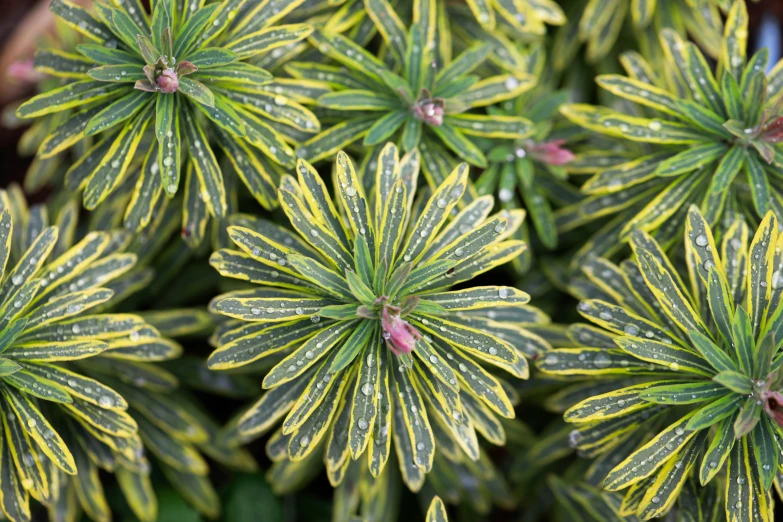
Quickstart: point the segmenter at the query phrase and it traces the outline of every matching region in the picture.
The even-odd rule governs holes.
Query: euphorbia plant
[[[583,400],[565,412],[565,420],[576,424],[570,442],[585,455],[611,454],[617,465],[606,473],[602,486],[611,490],[626,490],[620,513],[648,518],[662,516],[675,502],[683,484],[693,475],[703,487],[725,469],[725,513],[728,520],[773,520],[771,491],[780,459],[779,442],[783,427],[779,410],[783,381],[779,353],[783,324],[780,268],[783,263],[778,220],[769,212],[753,236],[744,221],[738,218],[717,243],[707,221],[694,205],[688,213],[685,240],[688,279],[684,280],[658,244],[646,232],[633,232],[630,242],[637,261],[625,261],[621,267],[596,259],[585,270],[601,298],[582,301],[577,310],[597,327],[582,325],[574,338],[586,347],[553,350],[538,362],[544,372],[566,376],[581,376],[615,389]]]
[[[543,46],[532,46],[527,56],[527,72],[537,80],[536,87],[489,110],[492,116],[512,116],[523,117],[531,122],[532,131],[527,137],[510,140],[493,140],[487,154],[489,165],[476,182],[478,194],[495,194],[501,204],[510,207],[526,208],[541,243],[548,249],[555,248],[558,240],[553,205],[561,206],[575,203],[582,199],[577,190],[568,183],[568,166],[575,158],[574,145],[584,137],[585,132],[559,115],[559,107],[568,101],[570,92],[566,89],[557,89],[551,71],[545,71],[545,54]]]
[[[211,262],[224,276],[254,282],[256,286],[217,297],[210,309],[231,319],[217,334],[217,349],[207,361],[213,370],[236,368],[268,357],[279,360],[264,377],[263,386],[269,391],[238,420],[238,434],[245,439],[256,436],[283,419],[282,428],[274,437],[276,449],[286,445],[289,458],[299,462],[323,447],[331,482],[341,483],[347,464],[365,454],[371,474],[378,477],[388,460],[393,436],[404,482],[414,491],[420,488],[436,454],[434,431],[447,437],[473,460],[480,456],[475,431],[498,426],[495,414],[510,418],[515,414],[500,380],[483,367],[496,367],[520,379],[528,376],[526,357],[535,357],[547,348],[546,341],[516,324],[537,311],[526,306],[529,296],[511,287],[491,286],[447,290],[517,256],[526,246],[507,237],[522,223],[523,211],[506,211],[487,219],[490,208],[478,200],[450,218],[468,183],[468,167],[463,164],[426,198],[414,203],[418,170],[389,143],[380,154],[373,191],[366,194],[349,158],[339,153],[336,162],[336,195],[331,197],[317,172],[303,160],[297,164],[297,178],[283,177],[279,198],[294,232],[261,220],[243,218],[227,232],[240,250],[218,250]]]
[[[116,293],[110,286],[133,268],[137,256],[121,252],[123,237],[106,232],[91,232],[71,246],[72,231],[67,220],[60,226],[49,226],[45,207],[34,207],[28,212],[23,198],[12,198],[3,190],[0,194],[0,337],[2,376],[2,443],[1,510],[14,522],[30,520],[29,496],[53,509],[63,498],[59,485],[68,481],[67,475],[77,475],[88,484],[91,477],[80,443],[83,434],[109,445],[116,444],[126,462],[142,462],[144,457],[136,423],[128,412],[128,403],[122,395],[93,376],[85,365],[111,351],[115,353],[108,357],[131,358],[151,350],[166,352],[176,351],[177,345],[164,339],[138,315],[99,311]]]
[[[304,24],[276,26],[272,25],[302,2],[293,1],[275,9],[256,0],[232,0],[200,6],[168,0],[155,1],[150,15],[138,0],[112,5],[95,1],[95,14],[65,0],[54,0],[51,10],[65,23],[93,43],[77,45],[78,54],[41,50],[36,59],[46,73],[75,81],[32,98],[20,106],[16,114],[26,119],[69,110],[69,117],[43,141],[38,153],[40,158],[49,158],[91,135],[99,136],[96,144],[67,171],[65,182],[70,190],[84,189],[84,207],[94,209],[129,176],[138,176],[128,213],[142,213],[145,226],[159,197],[176,195],[183,173],[185,178],[184,224],[205,222],[209,215],[222,219],[227,214],[227,197],[223,173],[213,149],[213,137],[256,199],[267,208],[274,208],[278,175],[274,165],[294,166],[294,154],[278,127],[285,124],[305,132],[317,132],[320,123],[310,111],[283,95],[265,91],[263,86],[274,79],[268,72],[247,62],[252,57],[307,37],[312,28]],[[182,232],[195,245],[202,239],[199,227],[189,226]],[[130,166],[137,155],[150,167],[137,172]],[[147,128],[154,129],[154,140],[143,140]]]
[[[441,143],[454,155],[474,165],[486,167],[486,158],[474,141],[474,137],[524,138],[531,133],[531,125],[526,119],[516,116],[489,116],[480,112],[468,113],[471,109],[484,107],[513,97],[533,86],[533,78],[520,72],[495,75],[485,78],[472,74],[487,58],[492,48],[487,44],[476,44],[452,60],[443,48],[442,41],[448,41],[448,36],[442,32],[436,34],[443,40],[436,41],[435,0],[421,2],[420,9],[430,9],[426,17],[406,28],[387,0],[367,0],[367,12],[389,49],[390,59],[385,63],[343,35],[317,30],[309,38],[320,52],[350,69],[351,77],[335,77],[332,82],[335,92],[322,95],[318,100],[319,105],[333,110],[331,116],[335,124],[301,145],[297,152],[299,156],[313,162],[331,157],[339,150],[362,138],[365,146],[379,145],[393,138],[405,152],[420,146],[424,156],[429,148],[438,148]],[[302,77],[316,79],[321,70],[308,68],[305,64],[297,64],[292,72]],[[425,157],[424,169],[432,169]]]
[[[152,522],[158,519],[158,500],[152,480],[152,468],[160,470],[170,483],[198,512],[213,518],[220,513],[220,502],[210,480],[206,455],[231,469],[253,470],[256,462],[244,450],[226,448],[217,439],[218,425],[185,390],[177,377],[183,373],[167,371],[166,361],[177,359],[174,364],[189,374],[185,381],[215,392],[201,360],[201,367],[191,359],[178,359],[183,349],[173,338],[208,330],[211,324],[206,310],[177,308],[133,313],[151,300],[143,298],[146,289],[163,284],[172,292],[173,286],[164,273],[181,260],[188,261],[189,248],[170,244],[178,231],[177,208],[162,198],[144,235],[134,235],[113,225],[122,221],[123,208],[112,201],[123,197],[114,193],[100,212],[86,223],[79,218],[80,203],[73,197],[46,205],[28,206],[20,187],[12,185],[0,197],[13,222],[26,225],[14,228],[12,258],[18,257],[37,230],[47,229],[51,220],[58,233],[50,258],[64,261],[53,265],[56,271],[88,254],[86,269],[75,266],[76,274],[66,274],[62,283],[56,281],[51,285],[75,291],[100,282],[101,290],[112,295],[89,310],[88,315],[80,314],[32,331],[20,340],[62,350],[61,345],[96,342],[103,348],[99,353],[73,361],[55,361],[39,368],[44,379],[55,379],[74,399],[75,406],[40,406],[55,431],[61,434],[79,471],[72,477],[47,471],[51,497],[42,499],[34,489],[31,494],[46,504],[52,518],[61,517],[63,511],[83,511],[94,521],[112,520],[112,508],[105,492],[106,476],[116,479],[130,508],[139,520]],[[238,379],[221,376],[222,393],[241,390]],[[79,402],[85,392],[97,396],[97,404],[111,411],[86,407]],[[174,248],[178,255],[159,253],[165,247]],[[45,389],[35,382],[32,388]],[[164,261],[156,264],[159,255]]]
[[[661,56],[661,50],[656,40],[657,32],[666,27],[676,31],[684,37],[689,35],[709,56],[716,57],[720,55],[720,41],[723,25],[721,14],[729,9],[732,0],[572,0],[564,6],[569,20],[556,32],[554,64],[558,70],[564,70],[575,57],[580,42],[586,44],[586,59],[592,63],[601,63],[616,44],[624,26],[629,26],[644,57],[656,63]]]
[[[640,116],[625,114],[612,109],[581,104],[566,105],[561,110],[568,119],[592,131],[633,142],[628,146],[637,153],[630,161],[602,170],[581,187],[590,197],[559,212],[557,218],[560,230],[568,230],[603,216],[618,215],[596,242],[604,245],[587,244],[577,261],[590,252],[600,256],[603,248],[615,246],[635,229],[650,231],[666,246],[679,236],[687,207],[692,203],[699,205],[711,225],[718,225],[721,217],[743,212],[751,222],[758,219],[771,209],[779,213],[783,199],[783,186],[780,181],[783,165],[776,150],[782,105],[778,86],[783,78],[783,66],[778,65],[767,75],[768,50],[764,47],[747,59],[746,52],[748,18],[744,1],[736,0],[729,13],[716,74],[696,46],[681,39],[674,31],[664,30],[659,36],[666,55],[666,69],[658,71],[636,53],[627,53],[621,58],[628,76],[604,75],[597,77],[598,85],[633,104]],[[645,148],[634,149],[636,142]]]

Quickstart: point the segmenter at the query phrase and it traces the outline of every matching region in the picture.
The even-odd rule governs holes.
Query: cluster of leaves
[[[217,349],[207,361],[212,370],[232,369],[276,355],[275,364],[264,376],[265,395],[237,420],[236,435],[241,439],[258,436],[283,419],[282,426],[271,439],[269,451],[295,462],[323,454],[330,481],[340,485],[350,462],[364,456],[374,478],[384,472],[393,440],[404,482],[414,491],[421,488],[426,473],[432,469],[436,445],[479,459],[477,431],[491,443],[503,444],[503,428],[495,416],[513,417],[514,411],[501,379],[488,372],[479,361],[525,379],[528,374],[527,357],[537,357],[549,348],[546,341],[523,326],[538,321],[540,312],[526,306],[528,295],[511,287],[487,286],[454,291],[447,290],[517,256],[526,246],[519,240],[507,239],[522,222],[523,211],[505,211],[490,217],[491,197],[466,205],[447,223],[462,197],[468,182],[468,165],[460,165],[429,197],[416,197],[418,170],[408,154],[400,160],[396,146],[388,143],[381,152],[371,190],[367,193],[348,156],[339,153],[336,162],[336,197],[331,197],[317,172],[303,160],[297,164],[297,179],[284,175],[278,197],[295,233],[264,220],[241,217],[227,232],[239,250],[219,250],[210,261],[222,275],[260,285],[219,296],[210,304],[211,311],[232,318],[216,332]]]
[[[723,469],[726,474],[724,501],[727,520],[772,520],[771,487],[778,473],[781,429],[780,403],[782,386],[779,351],[782,320],[780,267],[782,263],[777,219],[769,212],[753,236],[744,221],[738,218],[717,244],[708,223],[695,206],[690,209],[686,225],[685,248],[688,278],[687,286],[657,242],[644,232],[633,232],[631,242],[636,262],[625,261],[619,267],[604,260],[595,260],[584,268],[593,286],[592,299],[581,301],[578,311],[599,328],[583,325],[571,328],[578,347],[551,351],[539,362],[539,368],[551,374],[592,376],[601,381],[586,389],[588,397],[565,412],[565,419],[578,426],[571,434],[571,444],[587,454],[611,456],[611,466],[603,466],[603,486],[610,490],[625,490],[620,514],[636,514],[645,519],[662,515],[673,505],[685,483],[697,481],[701,487],[709,486]],[[718,489],[712,487],[710,503],[717,503]]]
[[[134,196],[128,205],[126,218],[135,230],[147,226],[158,198],[175,196],[184,176],[184,235],[198,245],[207,217],[225,218],[228,206],[224,174],[213,149],[215,141],[252,195],[267,209],[276,206],[275,194],[281,166],[293,167],[294,151],[286,142],[283,126],[302,131],[317,131],[320,123],[311,112],[286,96],[266,90],[274,76],[248,61],[258,56],[307,37],[313,29],[305,24],[273,25],[301,2],[285,2],[273,9],[264,2],[229,1],[191,8],[190,3],[173,0],[159,0],[149,15],[138,0],[111,5],[95,1],[93,12],[64,0],[56,0],[51,7],[60,20],[81,34],[87,43],[77,44],[74,52],[43,48],[36,53],[36,68],[42,72],[66,80],[66,84],[28,100],[17,109],[17,116],[30,119],[58,113],[58,123],[37,149],[39,159],[49,159],[92,135],[98,139],[65,173],[65,186],[72,191],[83,190],[84,207],[93,210],[130,177],[135,179]],[[154,129],[154,138],[145,140],[147,128]]]
[[[569,230],[601,217],[616,215],[582,250],[575,260],[575,266],[588,255],[609,255],[636,229],[653,233],[661,244],[668,246],[679,237],[689,203],[698,204],[710,224],[731,223],[735,213],[742,213],[753,223],[772,209],[781,214],[781,164],[775,145],[780,141],[781,105],[780,83],[783,65],[778,65],[767,75],[768,50],[763,48],[750,58],[746,58],[747,29],[748,19],[745,4],[739,0],[733,4],[728,16],[716,75],[697,46],[681,39],[676,32],[666,29],[660,33],[660,42],[666,59],[664,68],[657,70],[636,52],[627,52],[620,57],[627,75],[600,75],[595,79],[601,87],[631,104],[632,115],[609,108],[580,104],[566,105],[561,110],[570,120],[590,130],[640,145],[628,161],[602,170],[586,182],[582,189],[590,197],[560,211],[556,219],[561,230]]]
[[[16,116],[32,123],[20,149],[37,153],[24,187],[31,192],[51,184],[58,193],[47,205],[30,206],[16,185],[0,197],[0,306],[0,508],[13,521],[31,520],[30,496],[44,504],[54,520],[112,520],[104,478],[113,476],[135,517],[148,522],[159,517],[152,471],[156,469],[199,514],[221,516],[206,457],[234,470],[256,472],[255,460],[242,446],[266,435],[267,479],[278,496],[294,492],[324,470],[335,490],[332,519],[393,521],[403,512],[402,495],[417,492],[428,522],[446,522],[444,500],[480,513],[524,503],[531,519],[634,520],[660,517],[771,521],[773,485],[782,491],[783,379],[781,364],[783,169],[778,143],[783,135],[783,64],[769,69],[766,48],[747,57],[748,17],[744,0],[471,0],[467,2],[363,0],[151,0],[105,0],[85,9],[67,0],[54,0],[51,7],[67,31],[36,53],[35,69],[47,76],[38,95],[16,106]],[[220,427],[190,390],[251,401]],[[594,324],[553,325],[545,313],[527,303],[545,287],[540,305],[571,321],[558,289],[583,299],[576,310]],[[487,272],[509,262],[524,279],[523,290],[493,282]],[[209,359],[183,354],[183,340],[211,335]],[[515,418],[515,407],[555,412],[556,418],[529,418],[536,431]],[[583,74],[614,72],[615,55],[626,73],[597,75],[600,91],[592,93]],[[493,463],[484,445],[507,446],[512,458]],[[183,308],[211,298],[208,310]],[[546,25],[559,26],[548,43]]]
[[[53,226],[49,226],[49,208],[38,205],[28,208],[19,187],[11,186],[9,192],[2,192],[4,261],[10,261],[3,278],[8,312],[4,317],[4,371],[10,398],[5,414],[8,472],[0,483],[4,493],[3,512],[13,520],[31,520],[28,495],[45,504],[54,518],[73,521],[83,509],[94,521],[110,520],[112,516],[98,470],[113,472],[135,516],[144,521],[157,521],[157,498],[150,480],[150,456],[175,488],[202,513],[215,517],[220,509],[217,496],[207,477],[208,465],[199,451],[232,468],[254,470],[254,461],[249,454],[216,443],[218,426],[193,399],[177,390],[178,377],[158,364],[181,355],[181,345],[169,339],[210,328],[208,316],[201,310],[173,309],[141,315],[119,312],[123,302],[154,280],[154,270],[145,265],[171,237],[177,223],[166,232],[155,226],[149,231],[158,241],[148,241],[117,229],[100,229],[122,218],[122,208],[115,205],[115,219],[96,215],[85,234],[78,222],[79,201],[71,200],[59,206]]]
[[[688,35],[713,58],[719,56],[723,22],[720,14],[727,12],[731,5],[731,0],[573,0],[567,10],[568,22],[557,31],[554,47],[556,54],[554,65],[557,69],[563,70],[575,56],[581,43],[586,44],[586,59],[593,64],[607,57],[622,36],[623,27],[628,25],[643,55],[651,60],[660,56],[660,47],[657,41],[657,34],[666,27],[683,36]]]

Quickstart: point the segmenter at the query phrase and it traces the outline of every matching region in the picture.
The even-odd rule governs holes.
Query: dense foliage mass
[[[10,182],[0,193],[0,510],[11,521],[143,520],[294,520],[371,522],[459,520],[602,521],[673,520],[772,521],[783,486],[783,124],[782,50],[757,47],[754,12],[743,0],[105,0],[80,3],[52,1],[58,25],[35,54],[36,94],[7,108],[4,122],[22,127],[19,154],[33,156],[22,186]]]

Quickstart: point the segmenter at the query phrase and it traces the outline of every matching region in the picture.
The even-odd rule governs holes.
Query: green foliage
[[[178,309],[132,315],[121,310],[157,277],[152,265],[159,247],[170,239],[177,223],[165,230],[162,219],[156,219],[149,231],[157,242],[114,228],[100,229],[122,219],[122,209],[115,206],[115,218],[94,219],[85,235],[78,219],[78,202],[72,199],[58,205],[29,207],[16,185],[0,197],[8,223],[25,223],[24,227],[11,227],[6,238],[12,261],[17,259],[26,267],[36,244],[41,253],[40,266],[25,272],[7,269],[6,276],[18,319],[8,323],[22,328],[5,349],[9,362],[18,365],[8,385],[31,394],[31,407],[41,410],[52,434],[44,442],[59,434],[78,474],[63,474],[44,450],[31,445],[37,441],[31,426],[28,436],[11,432],[10,456],[21,455],[25,467],[39,462],[37,476],[21,471],[17,482],[24,486],[34,479],[36,486],[26,487],[32,497],[46,505],[53,517],[69,520],[82,510],[95,520],[110,520],[112,516],[99,471],[109,471],[117,477],[124,495],[137,519],[153,521],[158,517],[156,497],[150,476],[150,457],[176,490],[200,512],[215,518],[220,512],[218,497],[207,476],[208,466],[202,454],[235,469],[254,470],[254,460],[244,451],[223,446],[216,439],[219,426],[192,397],[178,390],[178,377],[160,363],[179,357],[183,348],[169,337],[183,337],[212,327],[210,319],[202,310]],[[28,520],[27,495],[19,498],[20,513],[8,514],[13,520]],[[37,287],[28,306],[22,299],[22,290],[31,283]],[[15,322],[39,315],[51,315],[30,327],[31,321]],[[55,210],[54,226],[49,226],[48,208]],[[199,386],[217,393],[228,391],[211,388],[208,381]],[[38,399],[61,402],[58,407]]]
[[[557,32],[555,45],[556,57],[553,63],[557,69],[564,69],[576,53],[580,43],[586,44],[586,59],[592,63],[598,62],[607,56],[620,38],[624,25],[629,25],[643,55],[650,60],[657,60],[661,50],[656,33],[666,26],[683,36],[690,35],[712,58],[720,54],[720,42],[723,29],[721,14],[727,12],[732,0],[576,0],[569,3],[568,22]]]
[[[64,0],[53,2],[52,12],[90,43],[77,44],[75,53],[42,49],[36,55],[37,70],[67,80],[64,86],[43,93],[23,103],[17,110],[18,117],[33,118],[66,112],[66,116],[41,143],[37,156],[45,161],[90,136],[97,136],[94,144],[65,173],[66,188],[83,192],[84,207],[94,210],[131,175],[137,181],[126,215],[141,214],[133,231],[147,226],[158,198],[177,194],[182,177],[186,186],[183,218],[186,238],[196,246],[202,239],[200,227],[188,224],[205,222],[209,216],[224,218],[229,210],[223,171],[215,155],[213,143],[219,146],[253,196],[266,208],[274,208],[280,166],[294,166],[293,150],[285,141],[283,126],[305,132],[318,130],[319,122],[310,111],[282,94],[267,91],[274,77],[250,61],[278,48],[305,39],[313,29],[304,24],[272,25],[302,2],[292,1],[273,8],[264,3],[235,0],[190,9],[189,4],[172,0],[155,1],[152,13],[147,13],[138,1],[113,5],[96,2],[92,12]],[[154,130],[154,139],[145,140],[146,129]],[[143,166],[138,172],[134,162],[143,158]],[[188,197],[188,193],[195,190],[201,197]]]
[[[471,109],[487,106],[516,96],[533,86],[532,78],[521,73],[495,75],[483,78],[472,73],[487,59],[491,49],[488,44],[476,44],[453,59],[443,45],[448,41],[439,30],[436,4],[434,0],[420,2],[417,19],[407,28],[387,0],[366,0],[366,10],[389,49],[388,64],[372,55],[347,37],[333,32],[316,30],[310,38],[319,51],[351,70],[350,77],[338,77],[338,68],[314,67],[300,63],[291,65],[290,73],[313,80],[327,72],[333,72],[330,82],[335,90],[318,98],[318,105],[338,112],[332,117],[338,123],[303,143],[297,151],[297,155],[312,162],[331,157],[339,150],[362,138],[364,147],[376,146],[393,138],[407,152],[419,147],[423,150],[444,146],[455,155],[474,165],[486,167],[486,158],[469,137],[475,136],[488,137],[525,138],[532,132],[530,121],[516,116],[491,116],[480,114],[461,114]]]
[[[586,264],[583,271],[595,287],[594,298],[580,302],[579,313],[599,327],[593,341],[583,345],[579,338],[592,331],[590,326],[573,326],[572,334],[579,347],[551,351],[538,363],[539,369],[555,375],[590,376],[607,381],[607,391],[587,397],[564,413],[566,421],[576,424],[570,442],[581,451],[592,456],[611,452],[615,465],[605,470],[601,480],[608,491],[625,490],[620,514],[635,514],[644,519],[664,514],[675,502],[684,483],[695,478],[704,487],[724,469],[727,475],[724,501],[727,520],[772,519],[772,502],[769,491],[777,475],[781,421],[778,411],[781,383],[778,352],[781,319],[780,292],[780,249],[777,219],[769,212],[753,236],[742,219],[735,222],[717,244],[706,218],[692,205],[686,221],[685,250],[688,278],[684,282],[657,242],[641,230],[633,233],[630,240],[636,262],[626,261],[619,267],[599,258]]]
[[[517,324],[531,313],[527,295],[513,288],[493,286],[447,291],[451,286],[469,280],[519,254],[525,248],[521,241],[507,239],[522,222],[518,210],[487,217],[489,208],[477,216],[468,206],[447,225],[447,219],[466,189],[468,168],[462,164],[428,197],[415,197],[418,171],[407,156],[399,160],[396,147],[388,143],[381,152],[372,191],[366,193],[348,156],[338,153],[335,176],[336,197],[330,197],[319,174],[303,160],[297,165],[297,178],[283,177],[279,198],[294,232],[250,216],[228,229],[229,235],[240,250],[219,250],[210,261],[222,275],[255,283],[254,287],[219,296],[209,305],[212,311],[231,318],[216,335],[218,349],[208,358],[210,369],[233,369],[272,356],[279,361],[267,372],[262,385],[269,391],[237,420],[237,437],[256,437],[282,420],[282,427],[273,437],[275,448],[296,463],[323,452],[331,483],[341,483],[350,460],[365,455],[372,476],[378,477],[386,466],[393,438],[403,478],[411,490],[418,491],[433,464],[437,434],[474,460],[480,458],[476,430],[492,442],[502,442],[502,429],[495,416],[513,417],[513,409],[500,379],[487,372],[479,361],[525,379],[528,374],[527,357],[535,357],[547,349],[546,341]],[[501,322],[491,319],[496,314],[509,317]],[[500,431],[501,439],[487,434]]]
[[[742,212],[752,223],[772,209],[780,213],[781,191],[778,179],[782,173],[776,153],[781,98],[776,87],[779,67],[766,76],[767,50],[763,49],[746,59],[747,13],[743,2],[737,0],[729,13],[716,74],[698,48],[667,29],[660,33],[660,42],[666,58],[663,70],[658,71],[637,53],[627,52],[620,58],[628,76],[602,75],[596,78],[598,85],[632,104],[632,115],[612,109],[581,104],[566,105],[561,109],[564,115],[586,129],[641,145],[629,161],[601,171],[586,182],[582,189],[589,197],[558,212],[557,221],[560,230],[569,230],[600,217],[619,215],[596,239],[584,246],[574,261],[574,267],[588,255],[606,255],[606,248],[626,239],[634,229],[653,233],[661,244],[668,245],[679,236],[688,204],[698,204],[711,226],[719,225],[722,217],[730,224],[734,213]]]
[[[0,511],[14,522],[37,520],[45,512],[51,520],[197,520],[306,519],[346,522],[447,521],[447,503],[452,520],[495,520],[494,508],[529,521],[774,520],[772,489],[783,494],[782,252],[783,193],[781,63],[770,67],[766,48],[749,55],[751,17],[743,0],[196,0],[100,0],[89,5],[53,0],[58,29],[34,55],[37,96],[8,106],[4,118],[28,124],[17,150],[33,158],[23,187],[30,196],[44,187],[53,194],[46,204],[32,204],[14,182],[0,196]],[[331,502],[308,484],[325,473],[333,489]],[[261,471],[253,458],[264,451],[271,464]]]

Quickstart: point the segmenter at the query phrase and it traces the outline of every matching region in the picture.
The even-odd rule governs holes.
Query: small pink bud
[[[783,117],[777,117],[763,126],[762,132],[760,136],[761,140],[770,143],[778,143],[783,141]]]
[[[783,426],[783,395],[782,393],[775,391],[762,392],[761,397],[764,402],[764,408],[769,417],[780,426]]]
[[[381,321],[382,322],[383,336],[390,350],[396,355],[406,354],[411,352],[415,347],[417,340],[421,338],[421,334],[412,326],[398,315],[389,313],[389,307],[383,306]]]
[[[22,83],[35,83],[43,79],[44,75],[35,70],[33,59],[27,59],[14,62],[8,67],[7,72],[8,76]]]
[[[162,93],[173,93],[178,91],[179,85],[177,73],[174,69],[169,68],[162,71],[157,78],[156,82],[158,87]]]
[[[534,145],[530,150],[532,156],[536,159],[544,163],[557,166],[563,165],[573,160],[576,156],[570,150],[562,147],[566,140],[552,140],[554,141],[545,142]]]
[[[417,118],[428,124],[438,126],[442,125],[444,112],[443,107],[438,104],[431,101],[428,101],[421,104],[417,104],[414,109],[414,113]]]

